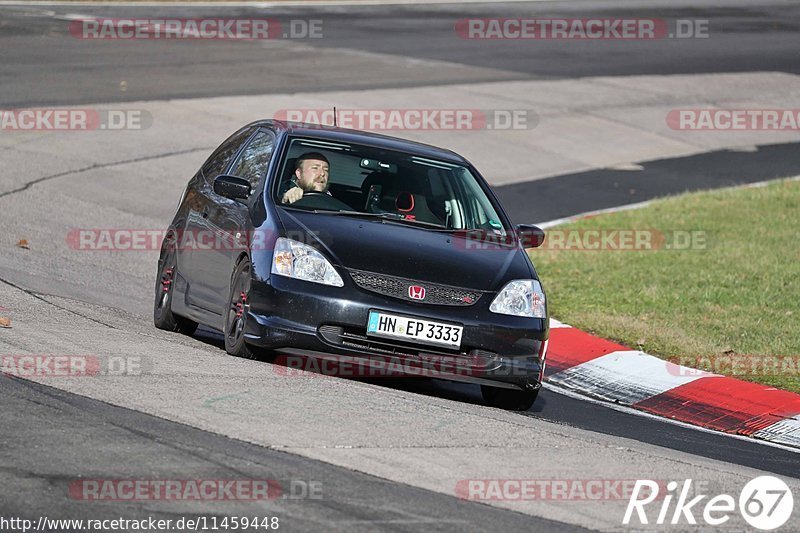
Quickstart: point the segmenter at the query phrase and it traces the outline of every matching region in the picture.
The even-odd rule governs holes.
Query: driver
[[[329,167],[329,162],[325,156],[317,152],[307,152],[297,159],[295,171],[292,178],[282,183],[279,194],[283,203],[291,204],[301,199],[305,192],[318,192],[330,195],[328,189]]]

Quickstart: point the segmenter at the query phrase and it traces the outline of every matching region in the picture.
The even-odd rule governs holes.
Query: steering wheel
[[[295,203],[295,205],[313,208],[329,209],[334,210],[352,210],[350,206],[328,194],[326,192],[312,191],[304,192],[303,196]]]

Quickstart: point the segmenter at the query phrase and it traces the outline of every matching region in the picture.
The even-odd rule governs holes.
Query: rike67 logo
[[[776,529],[787,523],[793,512],[793,495],[787,484],[779,478],[772,476],[760,476],[748,482],[739,494],[738,501],[732,495],[720,494],[709,498],[706,494],[690,495],[692,491],[692,479],[686,479],[681,486],[675,480],[667,483],[665,493],[659,494],[664,485],[651,480],[637,480],[630,498],[622,521],[623,525],[650,524],[654,517],[645,509],[649,504],[658,501],[650,510],[658,509],[658,513],[653,523],[657,525],[698,524],[698,515],[705,524],[713,526],[723,525],[736,515],[737,508],[743,519],[753,528],[766,531]]]

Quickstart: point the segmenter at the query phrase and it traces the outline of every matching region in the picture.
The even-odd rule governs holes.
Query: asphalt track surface
[[[181,504],[155,502],[145,507],[135,503],[108,505],[93,510],[91,518],[170,519],[200,516],[278,516],[283,522],[281,529],[296,530],[372,531],[383,526],[395,531],[452,531],[472,528],[514,530],[557,528],[566,531],[584,531],[576,527],[506,511],[398,484],[316,461],[242,442],[22,380],[1,378],[0,396],[5,414],[15,413],[11,419],[4,417],[3,427],[16,427],[3,440],[4,499],[0,504],[0,516],[17,516],[34,520],[41,516],[82,518],[75,510],[88,502],[65,501],[63,488],[74,480],[87,476],[85,465],[92,464],[92,477],[99,479],[235,479],[248,478],[274,480],[283,490],[270,504],[259,508],[248,502],[222,506],[213,514],[189,501]],[[97,454],[98,450],[119,450],[124,447],[124,455],[148,460],[122,461],[116,453]],[[51,462],[56,451],[58,466],[44,475],[40,466]],[[324,499],[306,497],[315,485],[323,489]],[[52,442],[55,438],[63,442],[55,447],[31,444]],[[92,446],[80,446],[80,442],[91,442]],[[9,482],[17,489],[10,492]]]
[[[87,44],[68,36],[61,14],[74,13],[102,16],[263,16],[263,11],[250,8],[177,8],[41,7],[0,7],[0,44],[3,49],[0,108],[169,99],[190,97],[425,86],[503,80],[580,78],[585,76],[765,71],[800,73],[796,36],[800,25],[800,6],[787,2],[670,3],[656,2],[620,4],[609,2],[539,2],[528,4],[398,6],[351,8],[275,8],[268,16],[279,18],[319,18],[325,20],[325,42],[279,43],[267,50],[248,43],[146,43],[145,47],[122,43]],[[287,529],[393,530],[572,530],[576,526],[476,503],[444,494],[224,436],[224,432],[206,431],[36,383],[0,377],[0,481],[0,516],[116,517],[250,514],[254,508],[228,502],[216,504],[212,511],[197,505],[104,503],[87,510],[87,503],[65,497],[68,485],[77,478],[216,478],[243,477],[321,481],[326,488],[324,500],[274,501],[259,510],[286,518]],[[800,151],[796,144],[762,145],[756,152],[724,151],[646,162],[638,173],[601,169],[497,187],[498,193],[517,221],[535,222],[688,190],[711,188],[800,174]],[[531,412],[511,415],[528,423],[560,426],[680,452],[682,457],[706,458],[739,467],[800,479],[800,461],[794,452],[636,416],[545,390]],[[576,47],[548,41],[531,46],[511,41],[473,48],[451,38],[455,18],[492,16],[532,16],[707,18],[720,30],[718,39],[669,42],[667,51],[644,41],[625,47],[613,42]],[[417,394],[422,405],[451,400],[491,417],[493,411],[481,407],[477,388],[432,381],[377,382],[392,392]],[[61,301],[58,285],[45,294],[31,291],[50,312],[97,304],[90,295],[85,302]],[[429,66],[400,72],[392,67],[392,56],[447,63],[444,74]],[[382,61],[345,54],[318,59],[324,46],[384,54]],[[195,337],[208,353],[220,354],[219,338],[205,329]],[[524,199],[546,199],[537,208],[537,220],[525,220]],[[25,293],[25,279],[5,279],[4,289]],[[95,309],[73,312],[97,322],[108,320]],[[602,465],[586,466],[585,477],[603,476]],[[127,317],[135,327],[145,327],[146,315]],[[123,92],[118,80],[129,80]],[[691,168],[693,180],[684,179]]]
[[[767,181],[800,174],[800,146],[796,142],[776,145],[764,145],[754,152],[723,150],[690,156],[645,162],[641,164],[641,170],[627,172],[613,169],[600,169],[495,187],[496,193],[515,221],[529,223],[544,222],[581,213],[649,200],[653,198],[693,191],[705,190]],[[551,202],[551,198],[569,198],[569,202]],[[535,218],[531,214],[531,203],[535,206]]]
[[[800,6],[793,2],[770,1],[694,2],[657,0],[650,2],[590,1],[432,5],[282,8],[207,7],[191,9],[191,17],[269,17],[280,21],[321,19],[324,38],[293,40],[288,52],[282,39],[266,43],[221,42],[183,43],[152,41],[135,47],[129,42],[87,42],[69,37],[66,23],[58,15],[75,14],[112,17],[117,14],[152,18],[188,15],[187,8],[55,6],[42,9],[56,12],[54,17],[35,16],[36,8],[2,7],[4,23],[0,30],[4,54],[2,79],[4,106],[90,103],[206,96],[385,87],[392,88],[474,81],[578,78],[587,76],[765,71],[799,72],[796,41],[800,25]],[[708,19],[711,38],[640,41],[565,42],[513,40],[495,41],[466,41],[453,35],[454,22],[462,18],[501,17],[571,17]],[[394,68],[392,56],[452,63],[468,67],[438,80],[429,68]],[[353,63],[347,54],[319,57],[326,47],[387,54],[387,61]],[[120,91],[119,79],[128,81],[126,91]]]

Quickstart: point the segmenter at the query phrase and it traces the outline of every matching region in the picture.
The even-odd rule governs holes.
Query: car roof
[[[467,160],[453,151],[410,140],[358,130],[312,124],[291,123],[279,120],[265,119],[254,123],[252,125],[269,126],[293,136],[306,136],[322,140],[345,142],[366,145],[408,153],[421,157],[431,158],[463,165],[470,165]]]

